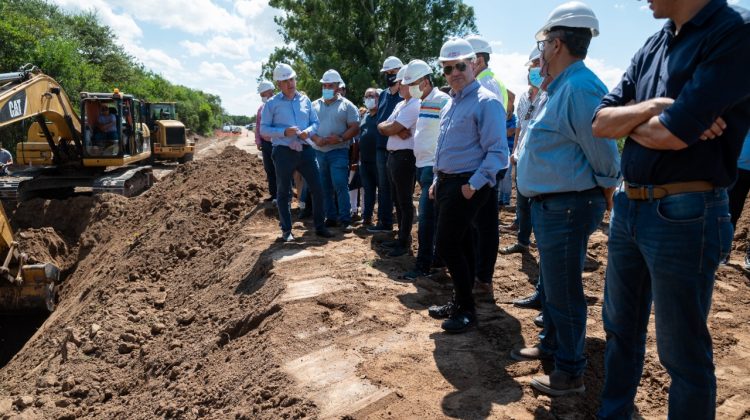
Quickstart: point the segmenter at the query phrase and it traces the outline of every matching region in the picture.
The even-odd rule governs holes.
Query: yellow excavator
[[[185,125],[177,119],[175,102],[145,102],[143,115],[144,114],[152,136],[152,160],[175,160],[182,164],[193,160],[195,144],[188,140]]]
[[[45,311],[51,312],[55,309],[56,289],[60,275],[60,269],[52,263],[43,263],[27,264],[29,258],[26,254],[19,251],[19,245],[15,240],[7,217],[1,205],[0,207],[0,256],[2,263],[0,267],[0,313],[17,313]]]
[[[8,175],[0,177],[0,199],[19,201],[39,196],[57,198],[68,196],[78,188],[88,188],[95,192],[110,192],[128,196],[137,195],[153,184],[152,167],[134,164],[148,161],[151,155],[150,131],[142,114],[143,102],[116,89],[111,93],[99,93],[81,92],[80,97],[80,115],[74,112],[73,105],[59,83],[33,66],[27,65],[15,72],[0,74],[0,128],[25,120],[34,120],[29,129],[27,139],[18,143],[16,149],[16,162],[8,171]]]

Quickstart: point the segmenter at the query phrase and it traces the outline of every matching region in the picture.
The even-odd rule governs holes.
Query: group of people
[[[435,86],[430,65],[420,59],[403,64],[397,57],[386,57],[381,69],[386,85],[379,95],[376,88],[366,89],[364,118],[359,118],[356,107],[339,93],[342,77],[333,69],[321,76],[322,98],[312,101],[297,91],[294,69],[279,63],[272,74],[280,93],[273,95],[274,84],[263,82],[259,90],[265,101],[257,116],[261,148],[277,202],[283,241],[293,240],[289,200],[294,170],[301,172],[310,194],[316,234],[330,238],[328,227],[351,224],[348,194],[348,149],[353,139],[359,140],[359,171],[365,191],[363,217],[372,223],[377,200],[377,223],[367,229],[372,232],[393,232],[393,204],[398,232],[394,240],[382,243],[393,257],[410,252],[415,182],[420,185],[416,267],[407,277],[423,276],[438,266],[446,266],[454,285],[451,301],[428,308],[429,315],[443,320],[442,329],[457,334],[477,324],[473,290],[490,290],[497,255],[527,251],[533,229],[539,253],[540,274],[535,294],[517,302],[519,306],[541,308],[539,344],[511,351],[513,360],[554,360],[554,371],[531,379],[531,386],[553,397],[583,392],[587,307],[581,278],[589,237],[600,225],[607,210],[611,210],[603,315],[607,341],[600,418],[631,418],[643,366],[648,320],[654,303],[658,354],[670,377],[669,416],[675,418],[714,418],[717,389],[707,322],[715,271],[731,250],[732,233],[743,204],[730,206],[728,191],[737,180],[738,158],[750,125],[750,83],[743,73],[750,56],[750,12],[723,0],[650,0],[655,18],[668,18],[666,25],[637,52],[618,86],[610,91],[584,63],[591,40],[599,34],[599,21],[591,8],[576,0],[556,7],[535,36],[537,44],[528,61],[529,89],[519,99],[513,147],[508,147],[508,121],[512,121],[513,96],[488,68],[491,48],[480,36],[445,41],[437,59],[449,86],[446,94]],[[503,178],[510,182],[513,164],[517,191],[516,244],[499,250],[498,216]],[[750,186],[750,176],[741,172],[737,196],[743,200]],[[626,138],[621,155],[615,139]]]

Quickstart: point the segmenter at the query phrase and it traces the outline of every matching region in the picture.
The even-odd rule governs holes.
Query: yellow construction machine
[[[0,256],[2,263],[0,267],[0,314],[45,311],[51,312],[55,309],[56,289],[60,275],[60,269],[52,263],[43,263],[27,264],[29,257],[25,254],[20,252],[18,244],[15,240],[7,216],[0,205]]]
[[[142,112],[143,102],[116,89],[111,93],[97,93],[81,92],[80,97],[80,115],[74,112],[73,106],[60,84],[35,67],[27,65],[16,72],[0,74],[0,128],[25,120],[34,120],[28,131],[28,139],[17,143],[16,160],[8,175],[0,177],[0,200],[23,200],[37,196],[58,198],[70,195],[78,188],[88,188],[96,192],[110,192],[128,196],[136,195],[151,186],[153,179],[151,166],[132,165],[148,161],[151,155],[150,132]]]
[[[180,163],[184,163],[193,160],[195,145],[188,140],[185,125],[177,119],[175,102],[145,102],[143,115],[144,114],[151,133],[152,145],[152,160],[175,160]]]

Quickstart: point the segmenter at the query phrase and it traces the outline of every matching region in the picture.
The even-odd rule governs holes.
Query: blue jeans
[[[365,219],[372,218],[375,204],[378,179],[377,165],[376,162],[368,162],[362,161],[360,163],[359,170],[362,186],[364,190],[364,200],[362,217]]]
[[[421,190],[419,202],[418,233],[418,250],[416,260],[416,264],[420,270],[427,271],[431,268],[435,256],[434,236],[436,220],[436,211],[435,200],[429,198],[429,189],[432,184],[434,175],[432,166],[425,166],[427,167],[417,168],[417,177]]]
[[[385,149],[378,148],[376,151],[377,175],[378,179],[378,225],[390,228],[393,224],[393,202],[391,196],[391,189],[389,175],[387,167],[387,163],[389,152]]]
[[[652,302],[655,310],[656,340],[659,359],[671,377],[668,414],[670,418],[711,419],[715,417],[716,390],[711,337],[706,324],[711,304],[714,276],[720,261],[729,253],[733,235],[726,189],[719,189],[710,192],[678,194],[658,200],[648,201],[629,200],[623,191],[615,194],[615,210],[611,221],[603,309],[603,318],[607,341],[605,356],[605,381],[602,393],[602,404],[598,415],[602,418],[629,419],[634,409],[634,399],[643,369],[647,328]]]
[[[348,180],[349,170],[349,160],[348,149],[341,149],[331,150],[327,152],[316,151],[316,156],[320,172],[321,181],[323,189],[326,218],[330,220],[337,221],[343,224],[349,224],[351,221],[351,204],[349,194],[349,184]]]
[[[542,199],[533,197],[531,207],[533,228],[535,232],[540,256],[541,297],[543,303],[544,329],[540,336],[540,349],[554,354],[555,368],[576,377],[583,374],[586,364],[584,349],[586,330],[587,309],[582,282],[583,267],[589,238],[601,222],[606,208],[605,199],[599,187],[585,191],[552,195]]]
[[[291,185],[294,171],[299,171],[304,179],[307,187],[312,195],[312,200],[315,229],[324,229],[323,195],[318,168],[315,158],[315,150],[309,146],[304,146],[302,152],[296,152],[285,146],[273,146],[272,157],[276,168],[277,188],[277,206],[279,211],[280,225],[282,233],[291,232],[292,226],[290,206]]]

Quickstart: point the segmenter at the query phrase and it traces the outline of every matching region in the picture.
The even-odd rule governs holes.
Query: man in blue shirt
[[[281,240],[288,242],[294,241],[290,208],[290,195],[293,172],[297,170],[302,174],[312,195],[314,220],[317,236],[328,238],[333,236],[324,225],[323,195],[318,167],[315,158],[315,152],[312,147],[310,137],[315,134],[319,124],[318,118],[308,97],[300,94],[296,89],[296,73],[289,65],[282,63],[274,69],[273,76],[281,92],[270,99],[263,108],[260,128],[262,136],[271,137],[273,146],[272,156],[276,170],[277,184],[277,201],[282,233]]]
[[[554,359],[555,368],[550,374],[532,378],[531,385],[541,392],[554,396],[584,392],[583,375],[586,364],[584,350],[587,310],[582,281],[583,266],[589,237],[600,224],[619,176],[617,147],[614,140],[595,138],[591,128],[591,118],[602,97],[607,91],[603,83],[584,64],[591,38],[598,33],[598,20],[590,8],[581,2],[570,2],[556,8],[536,37],[541,54],[542,75],[554,79],[547,88],[548,99],[544,107],[528,127],[528,139],[519,156],[517,181],[519,191],[531,200],[531,217],[540,256],[540,279],[544,329],[537,346],[514,350],[510,356],[517,360]]]
[[[726,188],[735,181],[739,151],[750,125],[750,78],[746,77],[750,59],[750,11],[736,6],[728,6],[726,0],[653,0],[649,2],[655,18],[669,18],[662,30],[653,35],[633,58],[619,85],[603,99],[593,123],[595,134],[608,137],[627,137],[622,156],[624,183],[615,196],[615,210],[611,221],[603,315],[607,343],[600,418],[630,418],[634,411],[634,400],[643,369],[648,322],[653,301],[659,359],[671,377],[668,414],[669,418],[714,419],[716,406],[716,387],[711,338],[707,323],[717,265],[730,252],[732,233]]]
[[[391,189],[387,163],[389,154],[387,148],[388,136],[378,133],[376,151],[378,182],[377,188],[378,212],[378,221],[376,225],[368,228],[369,233],[392,232],[393,220],[393,211],[394,205],[391,195]],[[397,103],[403,100],[399,94],[400,83],[396,79],[397,72],[403,67],[402,60],[392,56],[385,59],[381,71],[385,77],[387,87],[381,92],[378,102],[376,125],[386,121],[393,111]]]
[[[446,263],[454,284],[454,300],[445,305],[429,307],[429,315],[436,318],[447,318],[441,326],[447,332],[462,332],[476,324],[476,314],[472,292],[475,275],[475,247],[472,239],[471,228],[480,209],[488,200],[495,185],[498,171],[507,167],[509,161],[503,107],[497,96],[479,84],[475,79],[472,66],[475,55],[470,44],[462,39],[449,39],[441,49],[439,60],[451,89],[452,102],[442,109],[434,168],[435,178],[429,194],[436,199],[438,216],[436,236],[436,252]]]

